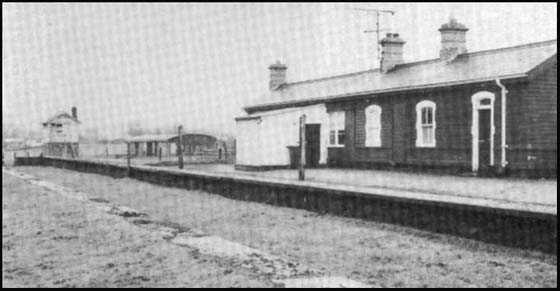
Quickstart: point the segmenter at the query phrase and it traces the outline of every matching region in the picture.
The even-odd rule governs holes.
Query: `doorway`
[[[305,155],[306,161],[306,167],[316,167],[319,165],[320,153],[320,134],[321,124],[306,124],[305,133],[306,142],[305,147],[306,157]]]
[[[475,93],[472,97],[472,130],[472,169],[475,173],[481,171],[486,172],[494,166],[494,135],[495,131],[494,122],[494,102],[495,98],[494,94],[486,91]]]
[[[479,171],[484,171],[488,170],[491,165],[491,109],[479,109],[479,130],[478,138],[479,152]]]

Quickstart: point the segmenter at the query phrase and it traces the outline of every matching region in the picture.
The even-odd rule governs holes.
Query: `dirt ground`
[[[168,188],[128,179],[118,179],[51,168],[27,168],[16,169],[46,180],[89,193],[98,197],[135,208],[157,219],[171,221],[199,229],[207,233],[301,263],[332,276],[343,276],[376,287],[557,287],[557,256],[492,245],[446,235],[433,234],[408,228],[354,219],[320,215],[306,211],[232,200],[202,192]],[[110,261],[121,266],[132,259],[151,271],[147,274],[144,268],[129,269],[131,278],[144,275],[151,283],[132,281],[119,286],[156,285],[182,285],[175,275],[166,275],[166,271],[176,275],[185,264],[194,264],[193,269],[204,263],[192,260],[192,254],[178,252],[166,257],[166,249],[175,249],[156,240],[151,241],[139,235],[128,239],[132,234],[126,234],[123,239],[114,234],[109,235],[109,229],[119,228],[119,224],[114,222],[87,223],[88,226],[107,233],[91,237],[82,244],[76,244],[74,252],[56,250],[68,241],[43,238],[45,230],[34,230],[45,226],[50,231],[86,231],[81,228],[67,230],[58,225],[68,225],[70,218],[62,217],[42,222],[36,213],[43,210],[47,203],[29,198],[25,187],[12,182],[21,195],[10,195],[22,215],[26,213],[34,219],[19,220],[20,225],[27,223],[28,232],[18,239],[25,242],[25,246],[33,245],[37,253],[23,256],[25,262],[15,263],[23,254],[13,251],[7,257],[3,256],[3,274],[19,278],[29,277],[28,282],[42,282],[34,279],[43,274],[59,272],[56,268],[45,273],[39,262],[61,261],[60,253],[65,260],[72,262],[65,266],[65,273],[77,272],[77,275],[64,277],[80,286],[117,285],[115,277],[102,269],[97,271],[104,282],[98,284],[91,276],[79,275],[90,263],[98,269]],[[199,281],[189,281],[190,286],[227,285],[239,279],[247,285],[267,284],[253,278],[247,282],[244,272],[236,270],[228,276],[222,276],[219,263],[203,262],[211,265],[198,275],[189,275]],[[93,249],[112,248],[119,244],[135,244],[135,239],[141,239],[142,250],[157,255],[145,263],[129,253],[132,246],[115,255],[86,259],[84,247],[89,245]],[[19,248],[12,237],[3,237],[3,247]],[[3,233],[19,233],[18,226],[6,231],[3,217]],[[87,212],[82,210],[75,214],[83,219]],[[59,212],[71,211],[58,204]],[[99,237],[103,237],[103,247],[95,245],[101,243]],[[3,199],[6,192],[3,181]],[[49,242],[38,245],[43,239]]]
[[[233,266],[229,263],[198,255],[185,248],[169,243],[156,234],[132,225],[117,216],[110,215],[84,203],[60,196],[37,186],[26,184],[19,179],[2,174],[2,226],[2,287],[9,287],[264,287],[269,287],[273,284],[266,279],[256,276],[248,270]]]

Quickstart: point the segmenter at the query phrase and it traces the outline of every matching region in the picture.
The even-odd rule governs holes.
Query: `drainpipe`
[[[506,159],[506,149],[509,147],[506,143],[506,99],[508,91],[505,86],[501,83],[500,79],[496,79],[496,83],[501,89],[501,166],[504,170],[508,163]]]

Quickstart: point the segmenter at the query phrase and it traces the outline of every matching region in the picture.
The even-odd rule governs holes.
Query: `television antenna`
[[[380,26],[380,18],[381,14],[390,14],[392,17],[395,13],[395,11],[389,10],[374,9],[366,8],[350,8],[353,10],[360,11],[368,13],[375,13],[376,19],[376,29],[374,30],[365,30],[362,32],[367,33],[376,33],[377,41],[377,58],[381,60],[380,47],[380,32],[384,31],[388,31],[388,29],[381,29]]]

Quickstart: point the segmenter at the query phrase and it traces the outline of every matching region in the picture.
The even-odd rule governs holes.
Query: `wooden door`
[[[305,132],[306,140],[306,167],[316,167],[319,165],[320,153],[320,124],[306,124]]]
[[[479,156],[479,169],[483,171],[487,170],[491,164],[491,109],[480,109],[479,112],[479,118],[478,129],[479,135],[478,133]]]

